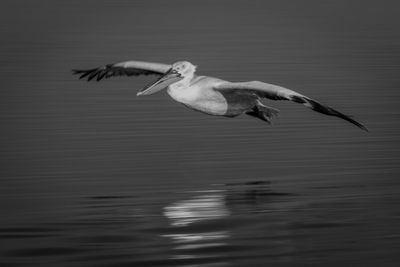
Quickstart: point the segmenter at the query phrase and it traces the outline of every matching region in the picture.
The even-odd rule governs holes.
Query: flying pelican
[[[274,100],[288,100],[305,105],[313,110],[324,114],[341,118],[353,124],[366,131],[368,131],[366,127],[361,124],[350,117],[297,92],[283,87],[258,81],[240,82],[231,82],[216,78],[205,76],[199,76],[195,74],[196,66],[189,62],[185,61],[180,61],[170,65],[166,64],[136,61],[126,61],[118,63],[105,65],[97,68],[85,70],[73,70],[74,74],[80,75],[80,79],[85,78],[89,81],[95,78],[97,81],[114,76],[158,75],[160,77],[156,81],[148,85],[137,93],[138,96],[145,95],[150,95],[166,88],[169,95],[175,100],[194,110],[216,116],[235,117],[242,114],[246,114],[260,119],[270,124],[272,118],[278,114],[278,110],[264,105],[261,101],[262,97]]]

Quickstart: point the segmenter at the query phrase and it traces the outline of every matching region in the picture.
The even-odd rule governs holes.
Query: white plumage
[[[278,114],[278,110],[264,105],[260,100],[264,98],[275,100],[288,100],[305,105],[313,110],[327,115],[339,117],[353,124],[366,131],[368,131],[365,126],[346,115],[316,101],[308,97],[286,88],[279,86],[258,81],[242,82],[231,82],[207,76],[199,76],[195,74],[196,66],[186,61],[177,62],[171,65],[166,64],[136,61],[127,61],[114,64],[110,64],[97,68],[86,70],[74,70],[74,73],[81,75],[80,78],[87,78],[89,81],[95,78],[97,81],[114,76],[124,75],[128,76],[135,75],[158,75],[161,77],[153,83],[139,91],[136,95],[150,95],[166,88],[168,93],[175,101],[179,102],[192,109],[212,115],[231,117],[235,117],[242,114],[246,114],[260,119],[269,123],[273,117]]]

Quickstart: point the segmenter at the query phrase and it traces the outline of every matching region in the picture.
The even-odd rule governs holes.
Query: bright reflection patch
[[[224,256],[219,248],[226,246],[230,236],[229,230],[222,230],[202,232],[190,232],[192,223],[210,220],[217,220],[229,216],[230,212],[225,204],[225,190],[210,190],[206,191],[193,191],[187,193],[199,195],[190,199],[176,202],[164,208],[164,214],[170,221],[171,226],[175,228],[174,233],[161,235],[170,239],[175,246],[174,249],[176,253],[169,258],[176,260],[185,260],[190,259],[192,260],[205,258],[210,259],[214,258],[218,259]],[[224,266],[228,263],[216,260],[218,261],[213,263],[209,263],[203,266]],[[207,253],[201,251],[205,248],[215,248]],[[182,229],[183,233],[177,233],[177,229]],[[199,265],[183,265],[186,266],[201,266]]]
[[[217,231],[215,232],[207,232],[199,233],[179,234],[171,234],[163,235],[164,237],[168,237],[172,239],[174,243],[187,243],[205,241],[210,241],[220,239],[228,238],[229,236],[228,231]]]
[[[216,190],[212,190],[212,194],[201,195],[189,200],[180,201],[173,204],[164,208],[164,215],[171,220],[172,226],[186,226],[194,222],[206,220],[219,219],[228,216],[230,213],[225,204],[223,194],[217,194]]]

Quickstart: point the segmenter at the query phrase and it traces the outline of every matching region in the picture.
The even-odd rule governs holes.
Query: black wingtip
[[[342,113],[330,107],[324,105],[316,101],[306,97],[295,96],[291,96],[291,100],[298,103],[304,104],[315,111],[322,113],[326,115],[335,116],[343,119],[355,125],[361,129],[367,132],[369,132],[369,131],[365,126],[353,119],[349,116]]]
[[[352,122],[358,126],[358,127],[367,132],[370,132],[369,129],[360,123],[359,123],[354,120],[353,121],[355,122]]]
[[[367,132],[369,132],[368,128],[367,128],[363,125],[355,120],[346,115],[339,113],[343,116],[337,116],[340,117],[355,125],[361,129]]]
[[[311,100],[312,103],[314,108],[313,109],[319,112],[323,113],[327,115],[335,116],[343,119],[355,125],[361,129],[367,132],[369,132],[369,130],[362,124],[352,118],[348,115],[346,115],[334,109],[323,105],[317,102],[318,101]]]
[[[81,79],[82,79],[88,76],[88,81],[92,80],[96,75],[98,71],[98,69],[92,69],[84,70],[72,69],[73,74],[78,75],[82,75],[78,78]]]
[[[88,70],[84,70],[72,69],[72,73],[75,75],[82,75],[78,78],[81,79],[88,75],[89,73],[89,71]]]
[[[74,69],[70,70],[72,71],[72,74],[76,75],[80,74],[84,72],[83,70]]]

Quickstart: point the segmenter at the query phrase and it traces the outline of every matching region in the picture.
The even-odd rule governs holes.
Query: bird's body
[[[114,64],[111,64],[98,68],[86,70],[75,70],[75,74],[81,74],[81,78],[87,77],[89,81],[96,77],[99,80],[113,76],[124,75],[130,76],[143,74],[146,75],[153,74],[162,76],[157,81],[141,90],[137,95],[147,95],[155,93],[165,88],[170,96],[175,100],[194,110],[216,116],[235,117],[242,114],[246,114],[270,123],[271,119],[278,114],[278,110],[264,105],[261,101],[262,97],[274,100],[288,100],[302,104],[318,112],[328,115],[339,117],[352,123],[364,130],[368,131],[363,125],[348,116],[341,113],[308,97],[286,88],[257,81],[243,82],[231,82],[220,79],[207,76],[197,76],[195,73],[197,67],[188,62],[184,61],[175,63],[172,65],[135,61],[128,61]]]
[[[194,76],[190,81],[183,83],[176,83],[168,86],[167,92],[174,100],[183,104],[188,107],[201,112],[212,115],[225,115],[228,110],[228,103],[221,93],[215,90],[214,91],[214,87],[223,81],[218,79],[204,76]]]

